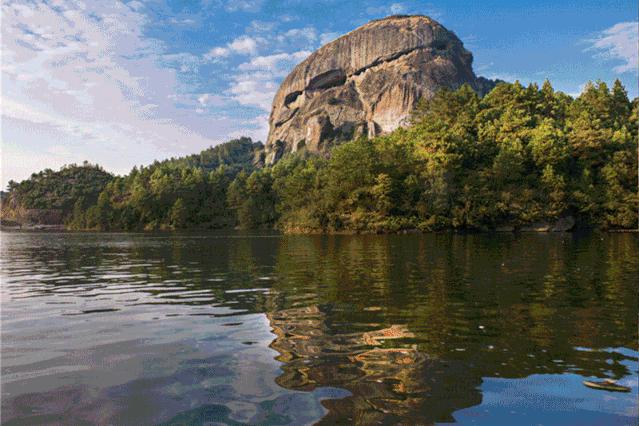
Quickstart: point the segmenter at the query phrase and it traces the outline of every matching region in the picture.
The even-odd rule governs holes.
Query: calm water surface
[[[426,424],[456,422],[463,424],[632,425],[637,423],[639,239],[636,235],[414,235],[392,236],[293,236],[259,235],[3,233],[1,252],[1,320],[2,424],[128,424]],[[585,388],[583,379],[612,378],[631,388],[631,393],[613,393]]]

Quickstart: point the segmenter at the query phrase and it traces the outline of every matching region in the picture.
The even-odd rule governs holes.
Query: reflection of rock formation
[[[406,340],[414,337],[405,326],[396,325],[367,332],[336,333],[329,327],[329,315],[317,306],[294,308],[267,314],[276,337],[270,346],[281,354],[276,358],[284,363],[282,375],[275,381],[287,389],[308,390],[327,386],[344,388],[351,392],[352,396],[338,400],[329,400],[322,402],[329,411],[320,423],[332,424],[346,421],[358,424],[390,423],[423,424],[452,420],[452,411],[480,403],[481,397],[477,388],[481,378],[468,376],[464,370],[452,364],[429,358]]]

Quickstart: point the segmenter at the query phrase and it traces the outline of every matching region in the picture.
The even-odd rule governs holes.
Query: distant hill
[[[204,150],[197,154],[155,162],[149,166],[136,168],[127,176],[118,179],[112,174],[105,171],[99,166],[88,163],[67,165],[56,171],[49,169],[33,174],[27,179],[19,183],[11,181],[7,191],[2,193],[1,201],[2,223],[6,225],[61,225],[72,221],[74,209],[84,211],[97,204],[100,193],[112,182],[124,182],[132,176],[151,175],[162,168],[175,170],[194,169],[209,172],[223,167],[225,174],[231,178],[241,171],[250,172],[261,163],[260,155],[263,151],[263,145],[246,137],[242,137]]]
[[[32,174],[30,178],[19,183],[11,181],[8,186],[8,192],[2,194],[2,219],[4,223],[14,222],[22,224],[45,224],[50,225],[61,224],[70,213],[76,201],[80,200],[84,208],[96,203],[100,193],[104,188],[114,177],[111,173],[106,172],[99,166],[85,162],[83,165],[69,164],[56,171],[49,169]]]

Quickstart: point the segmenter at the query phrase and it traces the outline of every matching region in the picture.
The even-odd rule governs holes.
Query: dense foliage
[[[81,205],[77,205],[68,221],[68,226],[73,229],[127,230],[144,229],[176,229],[195,226],[215,228],[234,225],[234,216],[228,207],[227,198],[228,190],[237,175],[241,176],[254,169],[254,159],[263,147],[261,143],[255,143],[249,138],[241,138],[204,150],[199,154],[154,163],[147,167],[134,168],[128,176],[114,178],[104,189],[93,206],[86,210]]]
[[[272,167],[258,168],[251,167],[258,147],[247,138],[207,150],[200,155],[165,161],[132,171],[128,176],[112,179],[89,208],[78,199],[68,225],[77,229],[147,229],[238,226],[242,228],[274,227],[288,231],[395,231],[403,229],[487,229],[543,222],[552,223],[566,216],[574,217],[580,227],[637,228],[637,122],[639,101],[630,102],[622,85],[617,80],[611,90],[605,83],[588,84],[577,100],[554,90],[547,81],[542,86],[501,83],[482,99],[466,85],[454,91],[445,90],[417,107],[410,127],[373,140],[360,139],[335,147],[328,159],[302,152],[287,156]]]
[[[32,174],[30,178],[19,183],[10,180],[8,187],[8,193],[4,195],[2,205],[3,219],[9,217],[15,220],[24,221],[45,222],[49,219],[60,220],[69,215],[75,205],[84,210],[97,202],[99,195],[104,189],[107,183],[113,179],[113,175],[105,171],[99,166],[86,163],[79,165],[72,164],[63,167],[58,171],[47,169],[38,173]]]
[[[262,150],[263,146],[261,143],[254,143],[250,138],[242,137],[201,151],[199,154],[195,154],[180,158],[173,158],[160,162],[156,162],[153,166],[160,166],[169,165],[173,167],[188,168],[201,168],[209,171],[214,170],[223,165],[230,168],[235,172],[252,168],[256,153]]]

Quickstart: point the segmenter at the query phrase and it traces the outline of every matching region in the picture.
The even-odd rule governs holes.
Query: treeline
[[[433,99],[420,103],[412,118],[412,126],[372,140],[360,139],[335,147],[328,158],[301,152],[287,156],[272,167],[255,167],[261,146],[247,139],[229,142],[197,155],[136,168],[127,176],[111,178],[90,207],[79,197],[65,219],[71,229],[123,230],[237,227],[244,228],[276,228],[286,231],[359,231],[390,232],[406,229],[494,229],[505,225],[517,227],[535,223],[551,223],[571,215],[580,227],[635,228],[638,220],[637,173],[637,124],[639,100],[630,101],[619,80],[610,88],[604,83],[588,84],[577,100],[554,90],[547,81],[539,88],[536,84],[500,83],[482,99],[469,86],[439,92]]]
[[[235,220],[226,200],[228,188],[239,173],[254,170],[263,147],[261,143],[255,143],[249,138],[242,137],[186,157],[156,162],[147,167],[135,167],[128,176],[114,178],[106,185],[93,205],[86,209],[82,201],[78,200],[66,220],[67,227],[76,230],[92,229],[101,230],[133,230],[180,229],[190,227],[220,228],[234,226]]]

